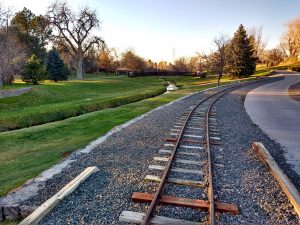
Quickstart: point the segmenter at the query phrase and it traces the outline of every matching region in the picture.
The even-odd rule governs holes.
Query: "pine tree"
[[[59,55],[57,51],[53,48],[54,49],[50,50],[46,59],[46,63],[47,77],[49,80],[52,80],[56,82],[66,80],[68,79],[67,70],[66,72],[65,66]]]
[[[33,54],[28,61],[24,67],[24,68],[21,74],[21,78],[24,82],[29,83],[31,83],[35,85],[40,83],[40,82],[44,80],[46,72],[45,67],[41,62],[36,55]]]
[[[256,62],[257,60],[254,55],[254,50],[250,40],[243,25],[241,24],[238,29],[235,33],[234,36],[231,41],[230,45],[228,49],[228,70],[232,75],[232,76],[241,78],[242,77],[248,77],[255,72],[256,66]]]

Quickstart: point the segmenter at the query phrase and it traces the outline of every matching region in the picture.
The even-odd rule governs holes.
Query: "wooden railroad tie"
[[[168,178],[166,181],[166,182],[179,185],[195,187],[204,188],[208,185],[207,184],[203,182],[199,181],[189,180],[174,178]],[[161,182],[161,178],[159,176],[151,175],[147,175],[144,179],[145,181],[152,182],[156,182],[160,183]]]
[[[197,222],[189,221],[178,219],[170,218],[162,216],[153,216],[150,220],[150,224],[161,225],[171,224],[176,225],[199,225],[199,223]],[[142,223],[144,219],[146,214],[144,213],[135,212],[129,211],[123,211],[120,216],[119,219],[120,222],[131,223],[136,224],[140,224]]]
[[[181,140],[182,142],[189,143],[195,143],[202,144],[206,144],[206,141],[199,141],[188,139],[185,139]],[[166,141],[169,142],[177,142],[178,139],[176,138],[166,138]],[[221,145],[221,143],[213,141],[210,141],[210,144],[213,145]]]
[[[159,200],[159,203],[163,205],[171,205],[184,207],[196,209],[209,210],[209,202],[204,200],[194,199],[176,197],[167,195],[162,195]],[[238,205],[219,202],[215,202],[215,207],[216,211],[224,213],[231,213],[235,215],[239,214],[239,210],[237,206]],[[154,194],[144,193],[138,192],[134,192],[131,198],[133,202],[140,203],[151,203],[152,200],[154,196]]]

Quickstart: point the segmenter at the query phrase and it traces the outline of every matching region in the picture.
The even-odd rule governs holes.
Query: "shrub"
[[[295,66],[290,69],[293,71],[300,72],[300,67],[296,66]]]
[[[25,65],[23,70],[21,73],[21,78],[24,82],[29,83],[31,83],[35,85],[38,84],[45,79],[46,72],[45,67],[41,62],[36,55],[33,54],[29,59]]]
[[[67,80],[68,76],[66,69],[66,68],[58,53],[55,49],[51,49],[53,50],[50,50],[47,56],[46,61],[47,78],[50,80],[57,82],[60,81]]]
[[[202,72],[199,74],[201,78],[207,78],[207,73],[206,72]]]

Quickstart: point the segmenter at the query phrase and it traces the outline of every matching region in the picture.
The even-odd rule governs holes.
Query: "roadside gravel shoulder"
[[[224,168],[214,168],[215,183],[217,187],[216,195],[218,200],[237,204],[240,209],[241,214],[237,216],[232,216],[227,214],[219,215],[220,224],[299,224],[300,222],[295,213],[292,206],[276,180],[261,162],[256,154],[251,148],[251,144],[256,141],[262,142],[269,151],[280,166],[296,186],[299,190],[300,184],[300,180],[297,175],[285,161],[283,150],[279,144],[272,140],[257,126],[252,121],[245,110],[244,105],[244,100],[247,92],[256,87],[256,84],[248,87],[237,90],[229,94],[217,103],[218,120],[221,139],[223,144],[221,151],[215,149],[213,156],[215,162],[225,164]]]

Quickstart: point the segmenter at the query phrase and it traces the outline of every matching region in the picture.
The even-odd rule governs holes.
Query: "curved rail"
[[[182,140],[183,133],[190,118],[192,114],[201,104],[214,97],[217,96],[211,103],[208,107],[206,113],[206,146],[208,161],[208,190],[209,212],[210,216],[209,217],[209,224],[214,225],[215,223],[214,203],[213,180],[212,176],[213,176],[211,157],[210,150],[209,124],[209,117],[213,104],[221,97],[230,92],[234,90],[242,87],[248,85],[248,83],[242,84],[222,90],[211,95],[202,100],[196,105],[193,107],[187,116],[181,129],[179,133],[179,136],[176,142],[170,158],[166,167],[160,183],[153,198],[149,207],[143,219],[142,225],[146,225],[150,224],[150,221],[156,206],[158,202],[166,182],[173,160],[174,159],[181,140]],[[257,82],[251,82],[252,84]]]

